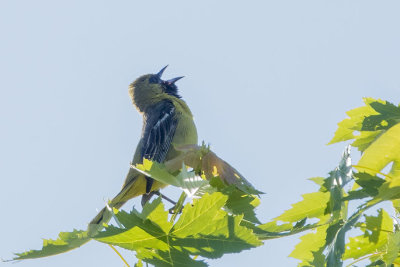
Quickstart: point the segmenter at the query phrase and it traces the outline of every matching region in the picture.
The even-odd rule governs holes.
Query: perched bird
[[[176,148],[187,145],[197,145],[198,140],[196,127],[193,120],[193,116],[189,108],[178,93],[178,89],[175,82],[184,77],[179,77],[164,81],[160,78],[167,66],[160,70],[157,74],[150,74],[144,75],[136,79],[129,87],[129,93],[134,106],[143,117],[143,125],[141,137],[132,160],[132,165],[142,163],[144,158],[161,163],[179,156],[182,152]],[[121,191],[109,202],[109,207],[118,209],[128,200],[138,196],[142,196],[142,205],[158,190],[166,186],[166,185],[152,179],[130,167]],[[98,226],[109,221],[111,217],[111,213],[107,208],[103,208],[93,220],[89,224],[89,233],[91,228]]]

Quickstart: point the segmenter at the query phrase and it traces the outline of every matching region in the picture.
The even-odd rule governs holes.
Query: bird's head
[[[175,82],[184,77],[183,76],[174,78],[169,80],[162,80],[161,78],[164,71],[168,65],[163,68],[156,74],[147,74],[137,78],[134,82],[130,84],[129,89],[129,93],[132,99],[133,104],[137,107],[140,112],[142,112],[150,105],[155,103],[155,102],[164,98],[166,98],[162,96],[169,95],[174,97],[179,98],[178,89]]]

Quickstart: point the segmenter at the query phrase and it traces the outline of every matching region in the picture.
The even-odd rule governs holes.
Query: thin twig
[[[173,223],[174,223],[175,220],[180,211],[182,210],[183,204],[186,198],[186,193],[184,192],[183,191],[175,207],[175,212],[172,214],[170,222]]]
[[[117,254],[126,265],[127,267],[131,267],[130,266],[127,262],[123,257],[113,245],[109,244],[108,244]]]
[[[177,203],[171,199],[164,195],[158,191],[153,191],[154,194],[159,196],[171,203],[171,204],[176,205]]]

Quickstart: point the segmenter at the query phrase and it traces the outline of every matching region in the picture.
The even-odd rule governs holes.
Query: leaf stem
[[[170,222],[173,223],[174,223],[175,220],[178,214],[180,213],[183,206],[183,204],[186,198],[186,193],[184,192],[183,191],[175,207],[175,212],[172,214]]]
[[[127,262],[123,257],[113,245],[109,244],[108,244],[114,251],[121,259],[126,265],[127,267],[131,267],[130,266]]]
[[[329,224],[329,222],[326,223],[318,224],[305,225],[307,226],[305,226],[300,228],[292,229],[288,231],[280,232],[270,232],[260,233],[254,232],[255,235],[261,240],[267,240],[279,238],[297,234],[305,231],[312,230],[325,225]]]

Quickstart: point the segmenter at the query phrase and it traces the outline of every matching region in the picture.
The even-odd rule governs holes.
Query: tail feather
[[[112,216],[112,211],[110,211],[108,207],[104,207],[91,221],[88,226],[88,230],[89,236],[92,236],[96,234],[104,228],[104,224],[106,224],[111,220]],[[115,204],[112,208],[120,209],[119,208],[126,202],[122,202]]]
[[[143,174],[132,176],[128,176],[123,187],[119,193],[110,201],[108,205],[110,208],[114,208],[118,209],[122,207],[129,199],[146,194],[146,180]],[[112,217],[112,211],[110,211],[108,207],[104,207],[90,222],[88,227],[88,231],[91,236],[93,236],[104,228],[104,224],[108,223]],[[164,187],[165,185],[159,182],[155,181],[151,189],[153,191],[157,190],[161,187]]]

